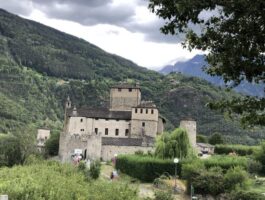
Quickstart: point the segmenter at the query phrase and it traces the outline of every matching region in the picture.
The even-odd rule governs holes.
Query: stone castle
[[[73,155],[77,153],[82,153],[84,159],[96,159],[109,160],[114,157],[115,154],[133,153],[140,150],[146,152],[153,149],[155,138],[157,135],[163,132],[164,128],[165,119],[159,115],[159,111],[154,103],[150,101],[141,101],[141,89],[138,84],[133,85],[127,84],[122,84],[111,87],[110,91],[110,104],[108,108],[88,108],[90,107],[77,108],[73,105],[68,97],[65,107],[65,118],[64,129],[60,136],[59,155],[61,160],[65,162],[70,161]]]

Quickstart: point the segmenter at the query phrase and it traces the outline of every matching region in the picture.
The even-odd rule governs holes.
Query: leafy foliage
[[[264,54],[265,50],[265,44],[264,39],[265,29],[259,24],[263,24],[265,20],[264,12],[265,6],[264,1],[260,0],[254,1],[220,1],[204,0],[200,1],[194,0],[190,1],[182,0],[169,1],[159,0],[150,0],[149,6],[150,10],[166,21],[164,26],[161,29],[163,33],[173,35],[182,33],[186,34],[186,40],[183,45],[188,48],[201,50],[209,52],[206,59],[209,64],[205,69],[210,75],[215,75],[222,76],[225,82],[235,86],[243,80],[247,80],[248,82],[263,83],[265,82]],[[257,124],[264,125],[265,121],[264,107],[265,98],[246,97],[243,99],[239,98],[229,101],[225,100],[220,104],[215,106],[226,110],[231,111],[242,115],[242,122],[249,125]],[[207,17],[201,17],[206,10],[211,15]],[[199,28],[195,32],[194,27]]]
[[[109,199],[112,200],[121,200],[130,199],[134,200],[138,199],[136,191],[132,190],[128,186],[117,183],[114,184],[101,181],[93,181],[88,184],[85,180],[84,174],[78,171],[77,169],[70,165],[60,164],[54,161],[39,162],[24,166],[18,166],[11,168],[0,168],[0,194],[8,194],[9,198],[15,200],[25,200],[29,199],[33,200],[48,199],[60,199],[71,200],[75,199],[86,200],[84,199],[95,200]]]
[[[156,144],[155,155],[158,157],[163,159],[168,158],[178,158],[182,159],[192,155],[192,148],[191,148],[189,139],[186,131],[182,129],[178,128],[179,129],[175,129],[172,133],[164,133],[157,139]]]
[[[51,136],[45,143],[45,153],[50,156],[54,156],[58,155],[59,145],[59,143],[60,133],[58,132],[56,133],[51,134]]]
[[[167,173],[173,175],[175,172],[175,165],[172,160],[164,160],[153,157],[146,156],[130,155],[121,155],[123,156],[118,156],[116,162],[116,168],[122,172],[127,174],[130,176],[138,179],[145,182],[150,182],[154,181],[154,179],[158,177],[164,173]]]
[[[6,135],[0,134],[0,167],[3,166],[12,166],[16,164],[20,164],[22,161],[22,155],[18,138],[17,138],[12,135]]]
[[[218,144],[220,145],[215,145],[214,153],[217,154],[228,154],[234,152],[238,155],[242,156],[251,155],[258,151],[259,149],[259,147],[257,146],[238,145],[233,144],[235,145]]]
[[[210,136],[209,141],[210,144],[214,145],[219,144],[223,144],[224,142],[224,141],[222,137],[219,133],[214,133],[214,134]]]

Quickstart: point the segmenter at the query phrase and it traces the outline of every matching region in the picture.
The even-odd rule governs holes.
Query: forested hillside
[[[62,126],[64,101],[69,95],[75,105],[103,106],[108,104],[110,86],[120,81],[134,82],[139,81],[141,85],[143,99],[154,100],[163,115],[167,120],[167,128],[172,129],[178,126],[181,118],[192,117],[198,121],[198,133],[209,135],[215,132],[219,132],[224,135],[229,142],[254,144],[265,137],[264,131],[260,130],[254,131],[242,130],[237,122],[224,119],[223,115],[209,110],[205,105],[208,101],[223,98],[228,98],[235,93],[225,91],[199,79],[178,74],[171,74],[164,76],[158,73],[138,66],[132,62],[118,56],[110,54],[85,41],[32,21],[26,20],[0,9],[0,133],[20,133],[22,129],[31,126],[35,128],[44,126],[60,130]]]

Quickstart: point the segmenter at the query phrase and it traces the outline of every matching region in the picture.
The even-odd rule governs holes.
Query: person
[[[111,181],[113,180],[114,176],[114,174],[112,170],[110,177]]]

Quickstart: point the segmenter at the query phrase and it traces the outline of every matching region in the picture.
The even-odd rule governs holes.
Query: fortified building
[[[69,97],[67,100],[65,106],[65,119],[63,132],[61,133],[60,138],[59,155],[62,161],[70,161],[75,153],[81,153],[85,159],[96,159],[109,160],[114,157],[115,154],[120,154],[133,153],[140,150],[146,152],[153,149],[155,138],[157,135],[163,132],[165,120],[160,116],[155,104],[151,101],[141,101],[141,89],[138,84],[133,85],[125,84],[121,84],[112,87],[110,90],[110,104],[108,108],[91,108],[87,107],[77,108],[74,105],[73,107]]]

